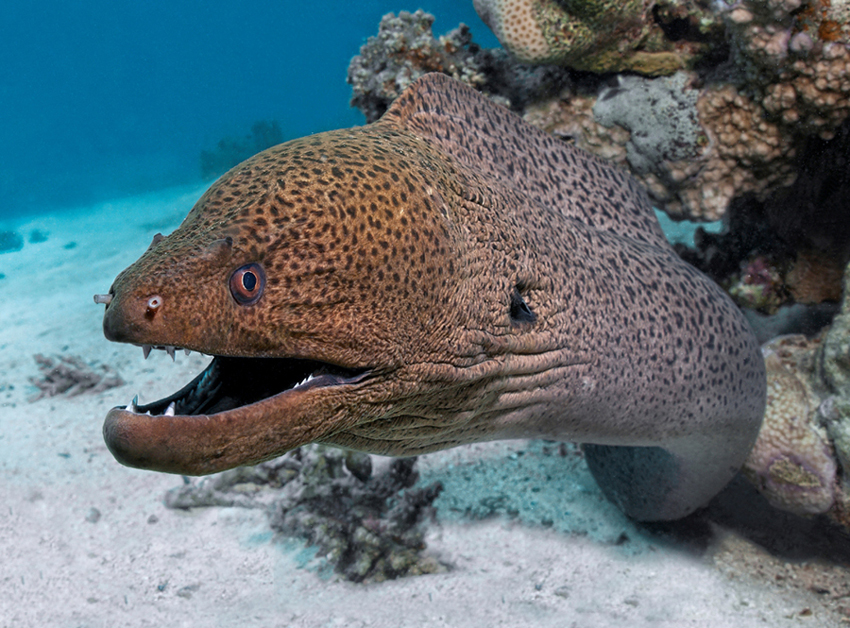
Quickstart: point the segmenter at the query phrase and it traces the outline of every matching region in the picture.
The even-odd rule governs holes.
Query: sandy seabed
[[[202,191],[194,187],[0,224],[0,230],[13,228],[28,239],[22,250],[0,254],[0,417],[0,627],[224,626],[299,627],[527,626],[532,627],[682,626],[718,627],[848,626],[850,595],[849,549],[826,534],[818,523],[787,520],[794,531],[785,533],[781,515],[764,511],[747,528],[733,512],[766,507],[755,499],[728,498],[713,515],[689,524],[656,528],[636,526],[604,500],[579,456],[541,457],[535,444],[519,441],[473,445],[419,458],[422,481],[441,480],[447,488],[437,501],[437,521],[429,526],[428,551],[451,569],[444,573],[370,584],[342,582],[302,541],[274,537],[264,512],[235,508],[166,509],[163,494],[183,482],[180,477],[128,469],[115,462],[102,441],[101,424],[109,407],[126,404],[138,392],[149,401],[175,391],[204,367],[203,355],[179,356],[175,364],[161,351],[144,361],[140,349],[106,342],[101,331],[102,306],[95,306],[91,295],[107,291],[114,277],[144,251],[154,234],[174,229]],[[29,379],[40,375],[33,354],[74,355],[115,368],[128,384],[100,393],[28,401],[38,392]],[[479,519],[472,515],[485,503],[513,504],[512,512]],[[48,234],[45,242],[30,243],[27,235],[36,229]]]

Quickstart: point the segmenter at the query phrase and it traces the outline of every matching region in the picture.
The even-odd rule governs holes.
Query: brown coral
[[[718,85],[709,87],[702,91],[697,102],[699,121],[709,138],[709,145],[702,158],[694,162],[672,163],[668,166],[671,171],[682,170],[685,175],[680,188],[672,192],[665,206],[670,214],[705,220],[716,220],[723,216],[731,200],[747,192],[763,199],[774,187],[790,185],[796,177],[792,162],[796,150],[790,137],[784,136],[776,125],[764,119],[760,106],[732,85]]]
[[[827,140],[846,118],[850,109],[850,54],[846,48],[850,43],[847,2],[814,1],[804,4],[799,0],[772,0],[768,2],[745,0],[735,9],[726,14],[726,20],[734,46],[736,65],[744,71],[746,79],[744,83],[753,95],[762,97],[765,114],[782,124],[792,126],[784,132],[794,135],[816,134]]]
[[[841,298],[843,269],[841,261],[830,255],[826,255],[817,251],[800,250],[791,269],[786,275],[785,279],[786,287],[797,303],[815,304],[827,301],[838,302]]]
[[[649,169],[632,168],[632,173],[648,190],[653,200],[669,214],[679,217],[703,220],[716,220],[722,217],[732,199],[747,193],[763,200],[777,187],[791,184],[795,177],[794,158],[797,151],[791,137],[782,134],[779,127],[765,119],[761,107],[732,85],[713,85],[699,91],[694,117],[702,132],[692,134],[689,154],[698,156],[684,159],[655,161]],[[632,133],[618,125],[603,126],[593,114],[596,94],[573,90],[560,93],[557,98],[530,106],[525,113],[526,120],[548,132],[571,139],[580,147],[629,168],[626,156]]]
[[[846,1],[804,3],[800,0],[742,0],[730,5],[675,1],[615,3],[567,3],[556,0],[478,0],[477,6],[508,48],[528,61],[571,59],[568,66],[596,72],[623,71],[617,64],[645,53],[659,59],[665,54],[692,61],[670,65],[661,74],[684,67],[690,71],[643,81],[670,85],[648,87],[635,80],[613,88],[611,78],[572,74],[570,80],[582,86],[558,84],[547,102],[532,102],[525,111],[526,120],[624,166],[646,187],[657,206],[677,218],[707,221],[723,218],[732,199],[750,197],[762,202],[791,185],[805,168],[801,158],[813,137],[831,138],[850,112],[850,4]],[[349,79],[355,86],[355,102],[374,120],[402,88],[426,70],[451,74],[517,108],[535,99],[507,95],[494,84],[494,76],[505,74],[481,52],[476,52],[463,28],[437,43],[430,33],[431,17],[424,13],[385,16],[378,39],[372,38],[352,64]],[[637,129],[622,121],[606,122],[591,109],[617,92],[626,102],[639,91],[671,96],[679,105],[677,114],[653,119],[654,109],[643,107],[643,128]],[[687,131],[651,157],[635,149],[638,139],[672,136],[684,127]],[[605,27],[614,34],[610,40],[586,25],[605,16],[617,18]],[[513,74],[522,73],[522,63],[511,68]],[[605,60],[612,54],[619,59],[612,65]],[[621,18],[623,27],[611,25]]]
[[[703,132],[692,137],[691,155],[684,159],[652,162],[652,167],[637,166],[630,159],[625,164],[648,189],[654,201],[672,216],[701,220],[716,220],[724,215],[731,200],[748,194],[763,202],[777,190],[793,184],[800,165],[796,160],[809,137],[831,138],[850,112],[850,34],[848,2],[803,3],[799,0],[741,1],[730,8],[701,16],[706,23],[723,22],[727,27],[727,38],[732,54],[726,66],[704,67],[692,76],[690,89],[700,90],[695,106]],[[586,147],[594,153],[620,155],[624,144],[612,134],[585,128],[582,111],[572,112],[561,108],[562,122],[549,122],[546,127],[582,127],[585,137],[599,137],[601,142],[588,142]],[[696,2],[674,3],[683,23],[696,11]],[[669,125],[679,125],[679,120],[670,119]]]

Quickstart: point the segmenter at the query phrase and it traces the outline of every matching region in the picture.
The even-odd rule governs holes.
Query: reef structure
[[[607,3],[548,0],[475,0],[476,8],[510,54],[507,59],[475,45],[466,25],[436,39],[430,31],[434,18],[423,12],[384,16],[378,35],[366,44],[349,68],[349,81],[354,87],[353,102],[373,121],[405,86],[423,73],[433,71],[449,74],[522,113],[530,123],[628,168],[649,191],[656,205],[675,218],[708,221],[723,218],[734,198],[751,197],[764,202],[808,173],[803,168],[810,155],[806,150],[812,139],[828,140],[836,134],[850,112],[850,31],[846,1],[744,0],[733,4],[687,1]],[[638,60],[646,58],[675,60],[647,70]],[[524,97],[515,97],[523,81],[534,86]]]
[[[663,15],[676,15],[677,27],[670,20],[661,32],[679,48],[686,42],[711,42],[711,47],[690,47],[690,62],[681,64],[675,81],[620,75],[599,84],[596,93],[579,90],[559,94],[554,107],[549,103],[536,104],[528,119],[553,132],[564,126],[598,136],[581,142],[588,148],[623,142],[627,154],[624,163],[647,188],[658,206],[674,217],[713,221],[722,217],[733,199],[749,194],[764,202],[778,189],[791,185],[800,173],[801,155],[809,138],[831,139],[850,112],[850,37],[847,2],[802,2],[798,0],[759,2],[745,0],[734,4],[685,2],[653,4],[650,11],[660,29]],[[552,5],[585,5],[541,0],[490,2],[479,0],[475,6],[503,4],[494,31],[498,35],[523,21],[522,15],[551,15]],[[593,125],[575,123],[588,114],[586,105],[573,109],[573,100],[593,99],[593,121],[609,128],[618,127],[627,131],[627,136],[608,134]],[[680,106],[664,119],[654,114],[656,103],[674,100]],[[672,137],[657,159],[660,140],[647,147],[646,137]],[[620,72],[620,67],[593,68],[596,72]],[[590,69],[566,59],[560,61],[575,69]],[[608,13],[612,21],[622,16],[613,10]],[[514,28],[529,37],[533,29]],[[493,26],[493,10],[485,14]],[[546,115],[539,115],[540,107],[547,108]]]
[[[765,361],[768,373],[768,400],[765,419],[756,444],[744,467],[744,473],[774,507],[801,515],[821,514],[831,510],[836,500],[838,469],[832,444],[818,415],[819,398],[817,382],[811,376],[820,343],[801,336],[789,336],[772,341],[764,347]]]
[[[550,63],[562,65],[575,69],[599,73],[629,71],[652,76],[669,75],[694,63],[708,48],[709,41],[718,36],[710,30],[717,27],[710,20],[698,19],[692,23],[682,16],[683,3],[642,0],[613,1],[607,0],[580,1],[558,0],[474,0],[475,9],[506,49],[521,61],[528,63]],[[695,27],[701,35],[699,39],[667,36],[667,30],[685,25]],[[703,9],[695,3],[685,8],[692,13],[703,13]]]
[[[463,82],[483,93],[496,102],[521,113],[527,105],[559,91],[563,85],[571,81],[570,73],[561,67],[523,63],[510,56],[505,50],[481,48],[473,42],[470,28],[463,23],[445,35],[435,36],[432,29],[434,16],[420,10],[413,13],[403,11],[398,14],[387,14],[381,19],[378,35],[369,38],[352,59],[348,69],[347,81],[352,87],[351,105],[361,110],[369,123],[377,120],[404,89],[417,79],[430,72],[440,72]]]
[[[627,12],[601,3],[572,3],[550,0],[477,0],[476,5],[497,33],[510,31],[523,41],[505,47],[539,50],[536,55],[478,48],[465,25],[438,39],[430,32],[434,17],[422,12],[384,16],[378,37],[371,38],[351,64],[348,77],[354,88],[353,102],[373,121],[409,79],[430,71],[441,71],[464,81],[551,134],[628,169],[649,192],[654,204],[675,219],[726,220],[730,237],[739,240],[731,252],[727,238],[701,238],[698,253],[680,251],[692,263],[709,248],[726,259],[720,273],[716,254],[710,264],[697,264],[733,293],[742,305],[770,313],[787,304],[838,303],[844,266],[850,258],[850,222],[845,218],[850,185],[846,164],[850,162],[850,66],[846,2],[803,3],[798,0],[735,3],[655,2],[638,11],[684,60],[670,75],[652,76],[601,66],[591,74],[565,58],[557,65],[537,63],[547,57],[529,21],[571,20],[565,13],[602,13],[621,20]],[[768,248],[733,232],[732,226],[771,233]],[[445,58],[447,41],[457,53],[449,63]],[[748,239],[752,248],[739,247]]]

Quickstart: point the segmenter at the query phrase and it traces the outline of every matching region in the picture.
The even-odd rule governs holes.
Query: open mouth
[[[203,372],[179,391],[167,397],[148,404],[138,405],[136,398],[126,407],[126,411],[143,414],[171,416],[178,415],[208,415],[223,412],[254,403],[287,392],[313,388],[356,383],[367,375],[368,369],[351,369],[313,360],[289,358],[262,358],[214,356],[212,361]]]

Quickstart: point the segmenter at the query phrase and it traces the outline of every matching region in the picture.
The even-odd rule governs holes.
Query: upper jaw
[[[144,360],[148,358],[153,349],[161,350],[166,352],[171,358],[174,362],[176,358],[176,353],[181,351],[185,353],[187,356],[191,354],[191,350],[187,348],[172,346],[174,345],[162,345],[143,344],[139,345],[135,345],[142,347]]]

